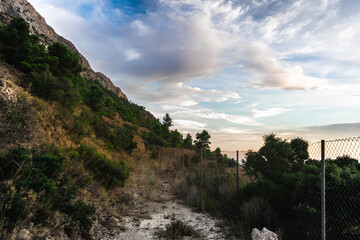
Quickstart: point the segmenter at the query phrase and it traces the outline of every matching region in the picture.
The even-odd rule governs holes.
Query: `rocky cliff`
[[[53,28],[48,25],[45,20],[34,8],[27,0],[0,0],[0,21],[7,23],[14,17],[22,17],[29,23],[30,27],[31,33],[37,35],[42,43],[47,46],[55,42],[60,42],[66,45],[71,49],[77,54],[82,65],[84,69],[82,73],[83,77],[88,79],[97,80],[101,85],[117,94],[118,96],[126,98],[126,95],[122,92],[120,88],[115,86],[110,79],[103,74],[102,73],[93,71],[88,61],[76,48],[70,41],[60,36],[55,32]]]

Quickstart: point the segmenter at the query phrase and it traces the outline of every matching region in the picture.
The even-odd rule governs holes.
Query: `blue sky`
[[[206,128],[212,136],[213,148],[218,146],[225,150],[238,150],[257,149],[262,143],[262,135],[273,132],[285,138],[300,136],[312,141],[358,136],[360,132],[360,26],[360,3],[355,0],[218,0],[147,0],[125,1],[95,0],[29,0],[53,28],[60,34],[72,41],[87,58],[94,69],[108,75],[116,85],[122,89],[132,101],[144,106],[157,117],[161,118],[168,112],[173,119],[174,127],[185,133],[194,134]]]

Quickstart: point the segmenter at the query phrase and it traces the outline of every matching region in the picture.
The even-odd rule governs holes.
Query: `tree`
[[[28,57],[30,53],[33,37],[31,37],[29,29],[29,24],[22,18],[13,18],[7,26],[1,29],[0,34],[0,39],[3,45],[1,50],[4,55],[5,60],[16,67],[20,66],[21,62],[28,61]]]
[[[289,172],[291,169],[291,165],[289,159],[291,159],[293,152],[289,143],[281,138],[276,137],[276,135],[272,133],[263,137],[264,141],[264,145],[260,148],[258,152],[250,151],[246,152],[246,160],[244,163],[244,168],[249,175],[258,178],[261,176],[273,180],[277,180],[285,173]]]
[[[171,131],[170,134],[170,146],[176,148],[180,147],[182,142],[182,134],[176,129],[175,131]]]
[[[57,57],[59,61],[57,66],[53,66],[52,65],[51,70],[55,76],[64,76],[71,77],[71,78],[82,71],[82,67],[79,63],[78,58],[75,53],[71,51],[68,47],[61,43],[57,42],[48,47],[48,49],[50,56]]]
[[[296,163],[300,163],[300,164],[304,163],[305,160],[309,158],[308,147],[308,142],[305,140],[301,138],[298,137],[291,140],[290,145],[293,151],[292,158],[291,160]]]
[[[193,143],[192,136],[188,133],[186,137],[183,141],[183,147],[187,149],[193,149],[194,145],[193,147],[192,141]]]
[[[217,160],[218,159],[222,157],[221,150],[219,147],[217,147],[214,152],[216,156]]]
[[[210,146],[211,142],[209,140],[211,137],[207,131],[205,130],[204,129],[201,133],[197,133],[196,136],[196,140],[194,140],[195,147],[198,149],[205,148],[210,148]]]
[[[171,117],[170,117],[168,113],[167,112],[163,118],[163,125],[162,123],[164,138],[167,139],[169,138],[169,129],[172,125],[173,126]]]
[[[95,111],[100,111],[103,105],[104,101],[104,93],[102,89],[96,84],[92,84],[90,88],[90,93],[89,91],[87,102],[90,107]]]

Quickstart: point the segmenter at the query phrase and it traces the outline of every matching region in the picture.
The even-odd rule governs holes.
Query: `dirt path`
[[[159,180],[158,181],[156,189],[141,188],[137,183],[142,182],[138,179],[134,179],[134,186],[130,184],[127,190],[133,197],[132,206],[128,216],[124,216],[120,219],[115,219],[111,218],[107,224],[115,226],[113,229],[118,230],[109,234],[105,234],[107,229],[100,229],[102,228],[101,224],[97,224],[95,234],[95,239],[130,240],[160,239],[153,235],[157,230],[165,229],[165,226],[175,220],[179,220],[186,224],[191,226],[202,234],[204,237],[196,239],[225,239],[224,235],[221,233],[220,228],[216,227],[215,220],[210,216],[206,214],[196,212],[183,204],[173,195],[169,184]],[[149,202],[148,195],[152,196],[153,194],[146,191],[157,191],[153,200]],[[189,239],[193,238],[185,238]]]

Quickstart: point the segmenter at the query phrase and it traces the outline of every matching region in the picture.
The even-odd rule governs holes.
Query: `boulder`
[[[261,231],[256,228],[253,229],[251,234],[252,240],[278,240],[278,235],[273,232],[272,232],[264,227]]]

